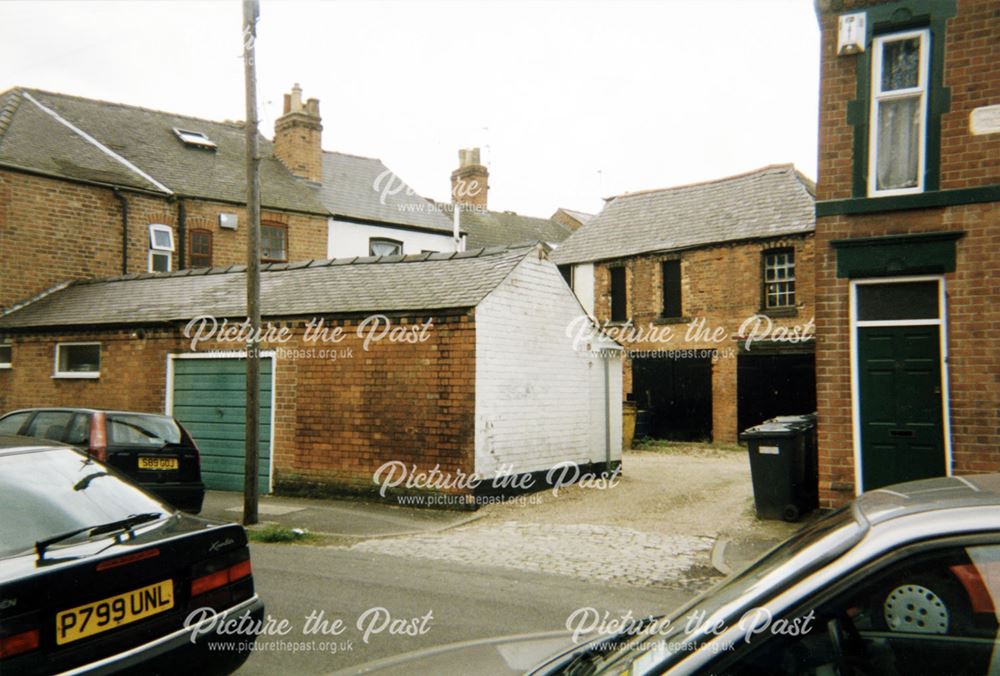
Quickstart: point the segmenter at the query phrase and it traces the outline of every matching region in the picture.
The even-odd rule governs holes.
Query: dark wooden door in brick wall
[[[863,490],[870,490],[893,483],[945,475],[946,469],[942,415],[940,348],[940,327],[933,326],[903,326],[863,327],[858,329],[858,366]]]
[[[655,438],[687,441],[700,440],[710,440],[712,435],[712,366],[710,358],[681,357],[676,359],[669,357],[635,358],[632,362],[633,396],[640,411],[647,411],[650,421],[650,434]]]
[[[178,358],[173,360],[173,414],[190,433],[201,451],[202,479],[208,489],[242,491],[244,484],[246,377],[246,360],[235,358]],[[259,490],[266,493],[270,491],[272,358],[262,358],[260,379]]]
[[[739,355],[737,359],[737,379],[738,433],[775,416],[813,413],[816,409],[815,353],[803,354],[751,354]]]

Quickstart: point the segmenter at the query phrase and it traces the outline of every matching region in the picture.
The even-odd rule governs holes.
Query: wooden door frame
[[[860,391],[860,378],[858,358],[858,329],[868,327],[939,326],[939,350],[941,389],[941,417],[945,462],[945,476],[952,476],[952,449],[950,423],[950,402],[948,361],[947,306],[946,281],[944,275],[921,275],[917,276],[881,277],[849,280],[850,347],[853,455],[855,482],[855,495],[861,494],[863,485],[862,466],[862,441]],[[938,285],[938,317],[934,319],[908,320],[879,320],[857,321],[857,287],[862,285],[936,281]]]
[[[246,359],[247,351],[235,351],[172,353],[167,354],[166,375],[166,387],[164,409],[164,414],[173,418],[174,392],[175,360],[180,359]],[[261,359],[271,359],[271,383],[270,412],[268,448],[269,459],[268,476],[268,495],[274,492],[274,477],[275,455],[274,451],[276,390],[277,376],[277,359],[275,350],[260,350]]]

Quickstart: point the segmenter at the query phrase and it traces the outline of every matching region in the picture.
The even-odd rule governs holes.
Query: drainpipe
[[[178,198],[178,270],[185,269],[186,265],[185,255],[186,251],[186,207],[183,198]]]
[[[122,265],[122,275],[128,275],[128,250],[129,228],[129,211],[127,199],[118,188],[113,188],[112,192],[119,202],[121,207],[122,231],[122,253],[121,257]]]
[[[610,359],[606,354],[602,356],[604,364],[605,424],[605,473],[607,478],[610,479],[611,473],[611,419],[610,411],[611,407],[610,394]]]

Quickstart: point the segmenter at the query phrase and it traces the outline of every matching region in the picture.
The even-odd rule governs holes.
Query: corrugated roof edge
[[[389,265],[474,258],[498,255],[511,251],[524,250],[526,255],[530,249],[540,247],[546,252],[552,249],[543,242],[527,242],[512,245],[483,248],[462,252],[425,253],[405,255],[353,257],[303,260],[291,263],[272,263],[261,266],[261,273],[288,272],[321,267],[351,265]],[[159,279],[239,273],[245,272],[246,265],[232,265],[225,267],[195,268],[166,272],[156,272],[133,273],[111,277],[69,281],[53,287],[33,298],[17,305],[2,314],[9,314],[14,308],[19,309],[68,286],[110,283],[143,279]]]

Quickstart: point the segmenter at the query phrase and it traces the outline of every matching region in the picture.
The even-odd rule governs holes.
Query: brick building
[[[452,476],[537,475],[566,460],[584,466],[621,462],[621,411],[607,392],[621,389],[621,349],[606,340],[575,341],[564,329],[583,313],[542,246],[263,265],[262,310],[265,331],[261,405],[261,486],[265,490],[328,492],[374,490],[373,475],[387,461],[423,472],[437,471]],[[224,318],[237,327],[245,315],[245,275],[239,271],[199,269],[76,282],[0,317],[0,340],[12,347],[14,367],[0,371],[0,409],[65,405],[164,411],[182,420],[203,452],[203,476],[209,488],[238,489],[242,484],[245,370],[240,351],[246,342],[222,329]],[[441,491],[468,493],[466,486],[450,486]]]
[[[623,394],[649,413],[652,436],[734,442],[739,431],[774,415],[812,412],[815,403],[814,354],[811,332],[813,313],[813,185],[790,165],[780,165],[705,183],[622,195],[611,199],[603,210],[564,241],[552,256],[588,313],[625,345],[627,356]]]
[[[245,170],[245,132],[241,123],[216,122],[148,109],[18,87],[0,94],[0,251],[0,311],[66,281],[117,274],[239,264],[246,259]],[[318,100],[303,102],[298,84],[285,98],[284,114],[276,121],[274,142],[261,138],[262,257],[267,261],[292,261],[373,253],[412,253],[455,250],[450,219],[418,196],[378,160],[322,150]]]
[[[1000,356],[995,347],[995,333],[1000,324],[1000,47],[1000,13],[994,0],[904,0],[893,2],[817,0],[822,34],[819,170],[816,211],[816,318],[821,502],[827,507],[842,503],[861,491],[908,479],[1000,469]]]

